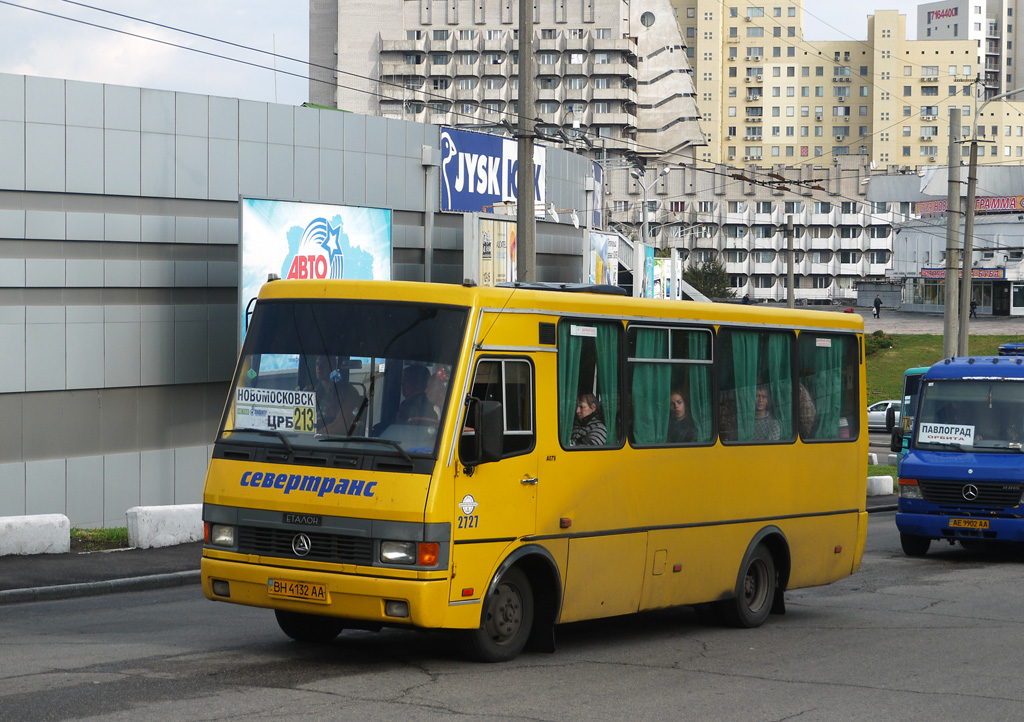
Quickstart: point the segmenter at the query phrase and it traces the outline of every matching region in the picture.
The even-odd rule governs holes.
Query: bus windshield
[[[1011,451],[1020,453],[1024,437],[1024,381],[998,379],[974,380],[926,381],[922,384],[920,410],[916,425],[915,445],[918,449],[947,451],[953,450],[990,453]]]
[[[449,396],[449,381],[462,344],[468,309],[445,306],[356,301],[301,301],[262,301],[257,305],[247,335],[219,437],[222,441],[309,450],[357,452],[403,456],[435,456]]]

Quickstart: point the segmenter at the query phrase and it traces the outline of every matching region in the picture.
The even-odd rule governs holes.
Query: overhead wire
[[[373,91],[315,78],[307,74],[294,72],[170,41],[65,15],[23,5],[7,0],[0,0],[0,4],[9,6],[115,33],[219,59],[315,82],[322,82],[342,89],[374,96],[383,99],[388,97]],[[238,49],[272,57],[276,60],[283,60],[338,73],[362,80],[367,80],[408,90],[404,85],[357,74],[337,68],[320,65],[274,52],[157,22],[73,0],[60,0],[67,4],[187,35],[211,42],[222,44]],[[686,160],[691,158],[679,152],[674,153],[633,141],[632,146],[659,154],[663,157],[675,155]],[[698,172],[727,176],[729,183],[743,183],[732,178],[732,174],[713,168],[703,167],[695,163],[692,167]],[[436,98],[438,102],[452,102],[449,97],[415,89],[428,99]],[[831,197],[844,197],[852,202],[863,203],[862,200],[830,192]],[[765,175],[767,171],[762,170],[752,171],[745,169],[748,173]],[[810,46],[810,42],[800,38],[800,42]],[[452,115],[466,117],[453,110]],[[793,45],[785,39],[779,38],[786,44]],[[590,134],[589,128],[583,132]],[[510,113],[501,113],[505,115],[515,115]],[[900,125],[899,120],[893,125]]]

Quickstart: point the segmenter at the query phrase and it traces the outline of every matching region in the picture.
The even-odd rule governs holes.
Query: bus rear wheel
[[[922,557],[926,555],[931,542],[930,538],[900,532],[900,538],[901,546],[905,554],[912,557]]]
[[[503,662],[512,660],[523,650],[531,632],[534,618],[534,600],[531,586],[526,576],[520,569],[513,567],[506,572],[485,598],[480,627],[465,634],[464,646],[471,657],[484,662]]]
[[[734,599],[723,602],[722,610],[727,622],[733,626],[747,628],[759,627],[767,618],[772,608],[777,582],[776,571],[772,555],[764,545],[760,545],[755,548],[740,573],[737,585],[737,593]]]
[[[342,620],[330,617],[279,610],[275,610],[275,615],[280,628],[287,636],[296,641],[306,643],[327,643],[336,638],[343,630],[343,624]]]

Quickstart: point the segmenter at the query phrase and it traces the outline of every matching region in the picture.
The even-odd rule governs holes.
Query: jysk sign
[[[517,141],[493,135],[446,128],[441,130],[441,211],[488,212],[494,204],[517,201],[518,150]],[[534,203],[543,205],[546,199],[545,186],[545,147],[534,145]],[[543,208],[538,215],[543,215]]]

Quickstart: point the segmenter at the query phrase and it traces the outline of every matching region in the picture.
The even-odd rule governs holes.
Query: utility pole
[[[517,197],[517,251],[516,258],[518,281],[526,283],[535,282],[537,278],[534,165],[534,155],[535,79],[533,71],[533,2],[529,0],[519,0],[518,7],[519,12],[518,75],[519,82],[518,97],[518,148]]]
[[[971,278],[976,184],[977,180],[978,130],[980,115],[988,104],[1024,92],[1024,87],[1011,90],[988,99],[978,109],[977,104],[977,93],[975,93],[975,115],[971,142],[967,205],[966,210],[963,267],[963,289],[959,319],[959,336],[957,347],[959,355],[968,355],[969,327],[969,309],[971,294]]]
[[[961,122],[961,109],[953,106],[949,113],[947,212],[945,282],[945,296],[943,354],[947,358],[957,355],[959,345],[958,340],[958,274],[960,269],[957,257],[960,222],[960,167],[959,138]]]
[[[787,306],[791,309],[795,308],[794,269],[795,256],[794,253],[794,225],[792,215],[788,215],[786,219],[787,249]]]
[[[959,314],[959,323],[958,356],[969,356],[969,314],[972,291],[972,272],[973,240],[975,213],[975,202],[977,175],[978,142],[976,135],[972,137],[970,147],[970,160],[967,191],[965,228],[964,233],[963,268]]]

